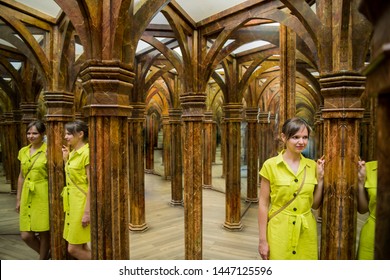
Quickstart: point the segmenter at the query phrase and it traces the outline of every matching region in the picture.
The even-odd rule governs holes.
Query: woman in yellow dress
[[[376,208],[377,186],[377,161],[371,161],[367,162],[363,161],[358,161],[358,213],[363,214],[369,212],[369,215],[366,220],[360,232],[359,244],[358,246],[357,259],[362,260],[373,260],[374,258],[375,227],[376,221]]]
[[[43,260],[50,258],[49,205],[48,181],[47,159],[46,154],[47,146],[44,141],[44,137],[46,129],[44,124],[40,121],[33,121],[27,127],[27,138],[30,144],[20,149],[18,157],[21,163],[20,173],[18,179],[18,183],[16,203],[16,210],[19,214],[19,221],[21,236],[22,240],[31,248],[39,254],[39,259]]]
[[[91,259],[91,251],[88,245],[91,239],[90,232],[90,199],[89,176],[89,166],[90,162],[89,158],[88,127],[86,123],[82,121],[74,121],[65,125],[65,139],[68,143],[62,147],[63,159],[65,164],[66,184],[62,192],[65,215],[65,222],[63,234],[63,238],[68,242],[68,252],[75,258],[85,260]]]
[[[286,121],[282,128],[281,138],[286,148],[277,155],[265,161],[260,171],[261,179],[258,220],[259,224],[259,242],[258,251],[263,260],[311,259],[318,259],[317,222],[311,210],[319,207],[322,201],[324,168],[324,156],[316,162],[303,156],[302,151],[306,148],[309,139],[310,127],[303,119],[296,117]]]

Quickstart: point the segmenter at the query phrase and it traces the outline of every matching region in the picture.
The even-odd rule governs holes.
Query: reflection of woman
[[[66,132],[65,136],[68,146],[63,145],[62,149],[66,175],[66,188],[65,186],[62,193],[65,213],[65,223],[63,235],[64,239],[68,242],[68,252],[77,259],[91,259],[91,252],[87,244],[90,240],[90,210],[89,171],[89,157],[88,132],[87,124],[81,121],[74,121],[76,122],[67,123],[65,127]]]
[[[303,156],[302,152],[308,144],[310,128],[306,122],[299,118],[292,118],[283,124],[281,137],[286,147],[280,154],[265,161],[260,171],[261,181],[259,200],[259,213],[258,217],[259,227],[259,243],[258,250],[262,259],[276,259],[280,260],[293,259],[318,259],[317,224],[311,210],[319,207],[322,201],[324,166],[325,161],[323,157],[316,162]]]
[[[369,215],[361,230],[360,235],[357,255],[357,259],[364,260],[374,260],[375,225],[376,217],[376,204],[377,182],[377,161],[364,162],[359,160],[358,165],[358,213],[363,214],[369,212]]]
[[[46,152],[47,146],[44,141],[45,125],[40,121],[33,121],[27,127],[27,138],[30,144],[19,150],[18,158],[21,163],[20,173],[18,179],[18,184],[16,206],[16,210],[20,215],[20,230],[23,241],[40,255],[39,259],[48,259],[50,247],[49,218],[48,172]]]

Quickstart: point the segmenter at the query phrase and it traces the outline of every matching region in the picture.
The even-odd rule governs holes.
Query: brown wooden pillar
[[[222,168],[222,172],[221,177],[224,178],[225,178],[226,171],[227,167],[227,160],[225,156],[226,154],[226,149],[227,135],[225,118],[223,117],[221,121],[221,150]]]
[[[88,61],[80,73],[83,85],[88,95],[88,103],[85,109],[85,114],[89,120],[89,132],[91,180],[90,184],[91,192],[91,243],[93,259],[129,259],[129,232],[128,228],[129,218],[129,212],[128,193],[129,189],[128,168],[128,121],[131,111],[129,104],[129,94],[132,90],[134,75],[130,66],[117,61]]]
[[[31,102],[22,102],[24,103],[20,103],[20,107],[22,116],[20,128],[21,140],[21,147],[23,147],[29,144],[26,135],[26,130],[29,123],[37,119],[37,110],[38,106],[37,103]]]
[[[368,19],[372,22],[374,29],[374,33],[372,38],[371,59],[370,67],[366,71],[367,81],[366,90],[371,98],[377,98],[376,124],[377,149],[378,175],[376,221],[375,244],[375,259],[382,260],[386,260],[390,259],[390,171],[390,148],[389,144],[390,134],[389,126],[390,118],[390,50],[390,34],[388,30],[390,22],[390,1],[369,0],[362,0],[360,9]]]
[[[213,120],[212,127],[212,134],[211,138],[212,142],[212,151],[211,149],[212,155],[212,163],[216,163],[216,159],[217,143],[217,133],[218,127],[216,122],[214,121]]]
[[[245,112],[246,114],[246,120],[248,124],[247,128],[248,134],[248,144],[247,151],[248,149],[247,158],[247,171],[247,194],[246,201],[251,202],[258,202],[258,189],[259,167],[259,138],[257,117],[258,113],[258,108],[247,108]]]
[[[163,119],[162,123],[163,129],[163,160],[162,160],[164,167],[164,177],[167,181],[171,179],[171,159],[170,161],[171,153],[171,138],[172,136],[170,128],[169,120],[169,116],[167,115],[163,115],[162,119]]]
[[[64,142],[65,131],[64,127],[66,122],[73,120],[73,110],[74,98],[73,93],[65,92],[52,92],[44,92],[44,97],[47,113],[45,117],[47,125],[46,133],[47,137],[48,176],[49,180],[50,221],[51,245],[51,255],[53,260],[60,260],[71,259],[67,252],[67,245],[63,237],[64,214],[61,194],[62,190],[65,185],[65,179],[63,163],[62,146]]]
[[[213,117],[212,112],[205,112],[204,117],[204,128],[203,135],[204,139],[203,156],[203,188],[212,188],[212,135]]]
[[[279,118],[278,127],[278,135],[280,135],[282,125],[283,125],[286,120],[295,116],[296,110],[295,94],[296,90],[296,33],[284,25],[280,25],[280,106],[278,118]]]
[[[129,190],[130,212],[129,230],[137,232],[142,232],[148,229],[148,225],[146,224],[145,203],[145,179],[144,136],[145,112],[145,105],[140,103],[132,103],[132,113],[129,119]]]
[[[365,77],[353,72],[341,72],[320,77],[322,95],[324,99],[324,108],[321,113],[324,120],[324,150],[325,160],[324,195],[322,209],[322,226],[321,259],[329,259],[346,260],[355,258],[356,228],[357,211],[356,204],[357,172],[357,164],[359,152],[359,126],[364,109],[360,107],[360,97],[364,90]]]
[[[17,191],[17,185],[18,177],[20,169],[20,163],[17,158],[19,149],[21,148],[19,144],[21,136],[20,133],[20,113],[17,109],[11,113],[5,113],[5,122],[7,129],[6,138],[6,142],[9,144],[5,148],[8,156],[9,162],[8,160],[9,168],[8,170],[9,174],[9,179],[11,186],[11,193],[16,195]],[[26,133],[24,133],[24,137],[26,137]]]
[[[146,118],[146,131],[145,136],[146,134],[145,153],[145,172],[150,173],[154,173],[154,158],[155,136],[155,122],[153,116],[154,115],[147,115]]]
[[[182,120],[183,122],[183,150],[184,184],[184,201],[185,223],[185,260],[198,260],[202,259],[202,245],[203,241],[202,234],[203,229],[202,222],[202,161],[202,139],[203,121],[206,96],[202,93],[186,93],[179,96],[183,110]]]
[[[226,161],[226,174],[225,185],[226,195],[225,193],[226,201],[226,206],[224,228],[231,230],[241,230],[243,226],[241,222],[241,169],[240,150],[241,138],[242,104],[234,104],[232,103],[224,105],[226,132],[226,153],[224,158]]]
[[[5,160],[3,165],[5,172],[7,184],[11,184],[11,192],[16,193],[16,186],[12,186],[12,182],[16,183],[15,182],[15,171],[13,167],[13,163],[18,162],[17,157],[17,145],[14,140],[16,136],[15,127],[13,123],[13,115],[10,111],[3,114],[4,122],[3,127],[5,132],[4,135],[4,144],[5,144],[2,148],[4,155]]]
[[[181,119],[182,111],[179,109],[170,109],[169,112],[170,127],[172,137],[171,138],[171,166],[172,170],[171,187],[171,205],[175,206],[179,205],[179,206],[183,205],[183,173],[182,150],[182,137]]]

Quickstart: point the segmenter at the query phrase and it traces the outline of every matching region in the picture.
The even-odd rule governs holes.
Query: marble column
[[[325,161],[324,192],[322,210],[321,259],[329,259],[346,260],[355,258],[357,207],[356,209],[357,163],[360,149],[359,144],[360,123],[363,116],[364,109],[360,107],[360,97],[364,90],[365,77],[353,72],[341,72],[321,76],[320,80],[322,97],[324,95],[324,107],[322,111],[322,117],[324,121],[324,149]]]
[[[370,98],[377,102],[376,117],[376,150],[378,165],[377,198],[375,240],[375,259],[380,260],[390,260],[390,161],[390,148],[389,144],[390,134],[389,126],[390,118],[390,40],[389,26],[390,22],[390,2],[381,0],[362,0],[360,10],[373,25],[374,31],[372,39],[371,52],[371,59],[370,66],[364,71],[367,78],[366,89]]]
[[[202,161],[202,149],[203,145],[202,140],[203,121],[204,115],[206,95],[202,93],[186,93],[179,96],[183,110],[182,120],[183,124],[183,158],[184,180],[184,194],[185,240],[185,260],[202,260],[203,227],[202,221]]]
[[[144,141],[145,108],[144,103],[132,103],[132,113],[129,119],[129,190],[130,212],[129,230],[136,232],[142,232],[148,229],[148,226],[146,222],[145,205],[145,174]]]
[[[204,136],[203,159],[203,188],[212,188],[212,152],[213,144],[212,146],[213,138],[212,140],[213,134],[212,136],[213,117],[212,112],[205,112],[204,125],[204,131],[203,136]]]
[[[240,151],[241,138],[242,104],[234,104],[233,103],[224,105],[226,132],[226,153],[224,158],[226,161],[226,168],[225,189],[226,205],[224,228],[230,230],[241,230],[243,226],[241,222],[241,168]]]
[[[248,134],[248,138],[247,169],[247,193],[246,202],[258,202],[258,189],[259,167],[259,138],[257,117],[258,113],[258,108],[246,108],[245,112],[246,116],[246,120],[248,124],[247,128]]]
[[[163,119],[162,125],[163,127],[163,155],[164,175],[164,179],[169,180],[171,179],[171,159],[170,161],[171,153],[171,139],[172,135],[171,133],[169,121],[169,117],[168,115],[164,115],[162,119]]]
[[[48,91],[44,93],[44,99],[47,110],[47,113],[45,117],[47,126],[46,132],[47,138],[48,175],[49,181],[50,220],[51,246],[51,255],[53,260],[59,260],[72,259],[67,252],[67,245],[63,237],[64,216],[63,203],[61,195],[62,190],[65,185],[65,177],[63,164],[62,145],[65,144],[64,138],[65,134],[65,123],[73,120],[73,110],[74,98],[73,93],[67,92],[60,92]]]
[[[135,75],[129,65],[116,61],[87,61],[80,73],[82,84],[87,93],[88,103],[85,108],[85,114],[88,118],[89,128],[90,162],[91,175],[90,179],[91,201],[91,243],[93,259],[110,259],[114,260],[129,259],[129,232],[128,228],[129,218],[129,209],[128,194],[129,190],[128,167],[128,119],[132,113],[129,104],[129,95],[132,89]]]
[[[172,137],[171,138],[171,172],[172,176],[171,181],[171,205],[175,206],[179,206],[183,205],[183,173],[182,150],[182,139],[183,137],[182,132],[181,121],[182,109],[169,109],[169,120],[171,128],[170,127]]]

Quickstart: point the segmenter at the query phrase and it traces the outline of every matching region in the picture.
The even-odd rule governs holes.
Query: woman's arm
[[[367,191],[364,187],[366,179],[366,170],[365,161],[358,161],[358,198],[357,209],[360,214],[364,214],[364,213],[368,212],[369,208],[368,207],[369,204]]]
[[[324,166],[325,162],[324,157],[323,155],[321,158],[317,160],[317,185],[314,190],[313,197],[313,203],[312,208],[314,209],[318,209],[320,206],[322,202],[323,192],[324,170]]]
[[[88,185],[88,189],[87,194],[86,201],[83,218],[82,219],[82,223],[83,227],[85,227],[89,225],[90,221],[90,166],[88,165],[84,168],[86,168],[87,180]]]
[[[263,260],[269,260],[269,247],[267,239],[268,212],[269,208],[270,198],[270,182],[262,176],[259,196],[258,215],[259,237],[259,241],[258,250],[260,255]]]
[[[22,167],[20,167],[20,172],[18,178],[17,188],[16,205],[16,212],[18,212],[19,214],[20,208],[20,201],[22,189],[24,181],[24,178],[22,172]]]

